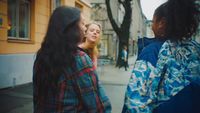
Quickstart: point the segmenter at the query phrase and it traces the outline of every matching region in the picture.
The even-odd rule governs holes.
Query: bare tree
[[[117,35],[119,39],[119,46],[118,50],[119,52],[117,61],[116,66],[119,66],[122,61],[120,54],[122,50],[124,45],[126,45],[128,49],[129,42],[130,30],[131,21],[132,13],[131,1],[133,0],[118,0],[119,4],[123,4],[121,5],[123,6],[125,10],[125,14],[123,18],[122,24],[119,27],[113,17],[112,12],[110,5],[110,0],[105,0],[106,5],[107,9],[107,13],[112,26]]]

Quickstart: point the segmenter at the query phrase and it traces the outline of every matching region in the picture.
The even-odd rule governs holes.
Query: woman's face
[[[164,37],[165,36],[166,22],[164,18],[162,18],[158,20],[158,19],[154,14],[152,24],[152,29],[156,37]]]
[[[93,43],[97,43],[99,41],[100,37],[101,30],[99,26],[95,24],[90,24],[87,29],[85,33],[86,41]]]
[[[156,20],[156,16],[153,16],[152,25],[152,29],[156,37],[158,33],[157,34],[158,28],[158,22]]]

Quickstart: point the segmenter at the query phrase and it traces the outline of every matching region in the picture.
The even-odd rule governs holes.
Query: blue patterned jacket
[[[142,52],[136,62],[130,78],[125,96],[125,101],[123,111],[123,113],[152,113],[153,109],[163,104],[175,96],[187,86],[191,83],[196,83],[200,85],[200,45],[196,42],[192,40],[185,40],[177,42],[172,42],[168,40],[163,43],[162,41],[156,41],[147,46]]]

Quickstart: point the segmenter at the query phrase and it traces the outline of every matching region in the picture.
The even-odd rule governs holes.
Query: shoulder
[[[169,41],[167,41],[163,44],[162,51],[165,51],[169,50],[167,51],[171,50],[172,54],[176,55],[177,57],[177,55],[184,56],[188,57],[188,58],[192,56],[198,56],[199,58],[200,54],[200,44],[193,40],[188,41],[190,40],[174,42],[172,42],[168,40]]]
[[[153,42],[144,48],[138,57],[138,60],[142,60],[150,62],[151,64],[155,66],[157,62],[158,58],[158,56],[160,49],[162,46],[164,42],[165,41],[157,41]]]
[[[75,54],[75,56],[76,66],[79,71],[85,68],[92,68],[93,66],[92,60],[90,58],[84,51],[78,50],[77,51]]]
[[[197,42],[190,40],[178,42],[172,42],[168,40],[163,45],[159,53],[158,59],[159,58],[158,64],[160,65],[165,63],[166,64],[168,69],[174,71],[170,71],[168,72],[172,74],[171,75],[175,73],[182,73],[177,75],[176,76],[180,75],[184,75],[186,79],[187,79],[190,81],[194,79],[195,80],[197,76],[194,75],[199,75],[200,71],[200,46]],[[178,72],[175,72],[176,71]]]
[[[155,40],[155,42],[150,43],[145,49],[157,51],[160,50],[161,47],[165,41],[157,40]]]
[[[187,50],[194,54],[198,54],[199,57],[200,53],[200,44],[195,41],[196,40],[192,40],[186,43],[187,44],[186,48],[189,48]]]

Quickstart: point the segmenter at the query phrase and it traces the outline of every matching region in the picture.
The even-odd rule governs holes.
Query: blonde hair
[[[93,58],[98,57],[99,53],[97,46],[100,40],[95,44],[94,45],[90,44],[92,45],[87,45],[87,46],[83,48],[86,50],[87,50],[87,54],[92,58],[90,59],[95,59]],[[102,28],[101,24],[98,23],[94,21],[91,22],[85,25],[87,29],[86,28],[86,32],[85,30],[86,33],[90,25],[94,24],[98,26],[102,32]],[[86,41],[86,37],[83,38],[83,43],[87,42]]]
[[[100,30],[102,30],[102,27],[100,23],[94,21],[92,22],[91,22],[85,25],[87,29],[88,29],[90,25],[94,24],[98,26],[99,26]],[[87,31],[87,30],[86,29],[86,31]]]
[[[85,25],[86,29],[85,33],[86,31],[87,33],[87,29],[88,30],[90,25],[94,24],[98,26],[102,32],[102,28],[101,24],[94,21],[91,22]],[[84,37],[83,40],[84,43],[86,41],[86,37]]]

